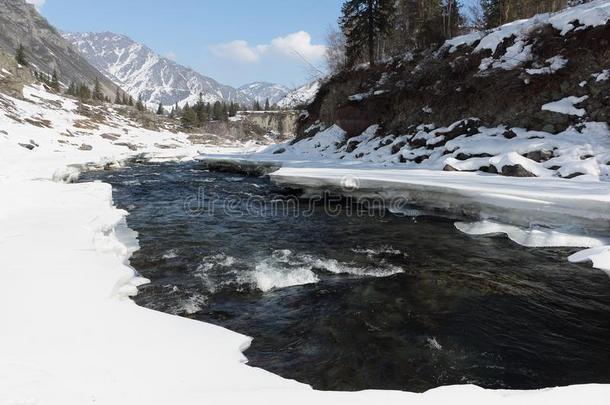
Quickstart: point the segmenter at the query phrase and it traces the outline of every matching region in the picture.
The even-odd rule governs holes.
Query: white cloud
[[[176,60],[177,55],[172,51],[167,51],[163,56],[168,59],[174,61]]]
[[[304,58],[309,62],[314,63],[319,62],[326,52],[326,46],[312,44],[312,38],[310,34],[304,31],[300,31],[272,39],[270,43],[250,46],[247,41],[241,40],[237,40],[227,43],[219,44],[211,46],[210,49],[214,55],[221,58],[225,58],[247,63],[253,63],[258,62],[264,55],[276,55],[294,58]]]
[[[288,56],[297,57],[303,57],[312,62],[315,62],[321,59],[324,55],[326,51],[326,47],[323,45],[316,45],[312,44],[312,39],[310,34],[304,31],[300,31],[283,37],[278,37],[272,40],[268,50],[280,53]]]
[[[218,57],[249,63],[253,63],[259,61],[259,55],[256,50],[248,46],[247,42],[243,40],[237,40],[227,43],[214,45],[210,47],[211,52]]]
[[[26,2],[34,5],[37,10],[40,10],[44,4],[45,4],[46,0],[26,0]]]

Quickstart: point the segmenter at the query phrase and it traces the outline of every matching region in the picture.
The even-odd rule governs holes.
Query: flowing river
[[[146,307],[219,325],[255,338],[245,354],[252,365],[324,390],[396,389],[421,392],[442,385],[475,384],[488,388],[530,389],[582,383],[610,383],[610,277],[586,265],[569,264],[566,258],[574,249],[533,249],[521,247],[502,237],[473,237],[460,233],[450,220],[436,217],[395,215],[381,209],[362,209],[349,201],[334,201],[330,204],[298,198],[298,192],[274,186],[265,178],[204,171],[195,163],[177,164],[144,164],[118,170],[85,173],[81,181],[101,180],[113,185],[115,205],[130,212],[127,224],[138,232],[141,249],[131,258],[131,265],[152,282],[141,287],[135,302]]]

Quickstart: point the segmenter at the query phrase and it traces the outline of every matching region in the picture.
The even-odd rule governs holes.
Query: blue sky
[[[157,52],[226,84],[237,86],[256,81],[265,81],[284,84],[292,89],[312,79],[312,71],[302,59],[306,59],[316,66],[323,66],[323,55],[326,33],[330,25],[336,25],[343,0],[173,0],[26,0],[37,5],[42,14],[55,26],[63,31],[82,32],[94,32],[109,31],[124,34],[147,45]],[[467,4],[473,0],[463,0],[462,4]]]
[[[144,43],[159,53],[171,57],[180,63],[188,66],[223,83],[236,86],[255,81],[277,82],[293,88],[310,80],[311,71],[296,53],[295,49],[314,64],[323,65],[322,57],[325,35],[329,25],[336,23],[341,7],[342,0],[315,0],[305,2],[301,0],[180,0],[172,1],[146,0],[28,0],[37,4],[41,12],[56,28],[67,31],[110,31],[125,34],[137,41]]]

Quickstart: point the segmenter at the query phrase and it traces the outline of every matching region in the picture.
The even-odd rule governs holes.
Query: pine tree
[[[16,50],[15,59],[18,64],[23,66],[25,67],[29,66],[29,64],[26,57],[24,47],[21,43]]]
[[[222,104],[218,101],[216,101],[213,106],[213,119],[215,120],[219,120],[223,119]]]
[[[122,102],[122,101],[119,87],[117,85],[115,95],[115,99],[114,103],[118,105],[123,103]]]
[[[481,0],[481,7],[483,11],[483,14],[486,28],[493,28],[503,24],[502,0]]]
[[[93,98],[100,101],[104,101],[104,96],[99,79],[97,76],[95,79],[93,93]]]
[[[156,112],[157,115],[164,115],[165,111],[164,112],[164,108],[161,102],[160,102],[158,106],[158,108]]]
[[[60,86],[59,77],[58,73],[56,69],[54,69],[52,75],[51,82],[50,86],[56,91],[59,92],[60,90]]]
[[[264,110],[267,111],[271,110],[270,109],[270,102],[268,97],[265,102]]]
[[[82,101],[90,100],[92,95],[91,91],[87,85],[83,83],[81,83],[77,85],[76,94],[78,98]]]
[[[128,99],[128,103],[127,104],[132,107],[134,106],[133,96],[132,98],[131,94]]]
[[[139,95],[135,106],[138,111],[142,112],[146,109],[145,108],[142,97],[143,96]]]
[[[193,128],[197,123],[197,115],[194,110],[190,107],[188,103],[184,107],[181,119],[182,126],[186,128]]]
[[[209,119],[208,111],[206,105],[203,100],[203,95],[201,92],[199,95],[199,99],[197,103],[194,108],[195,111],[197,116],[198,122],[198,126],[202,126],[204,122],[208,121]]]
[[[239,107],[237,103],[231,102],[229,109],[229,116],[231,117],[235,117],[237,114]]]
[[[392,26],[392,18],[394,15],[394,0],[347,0],[342,7],[342,15],[339,22],[346,39],[346,54],[349,65],[353,66],[362,57],[365,50],[368,51],[368,61],[370,66],[374,66],[375,62],[376,46],[380,38],[387,34]]]
[[[76,96],[76,84],[72,81],[69,86],[67,90],[66,89],[66,94],[73,96]]]

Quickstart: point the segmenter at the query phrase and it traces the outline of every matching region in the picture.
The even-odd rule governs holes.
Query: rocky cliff
[[[71,81],[85,83],[91,86],[97,77],[100,81],[103,91],[109,96],[114,95],[116,86],[79,54],[60,34],[48,21],[39,14],[33,5],[27,3],[23,0],[0,0],[0,47],[6,54],[14,55],[20,44],[24,46],[27,59],[33,69],[50,74],[57,69],[62,84],[67,87]]]

